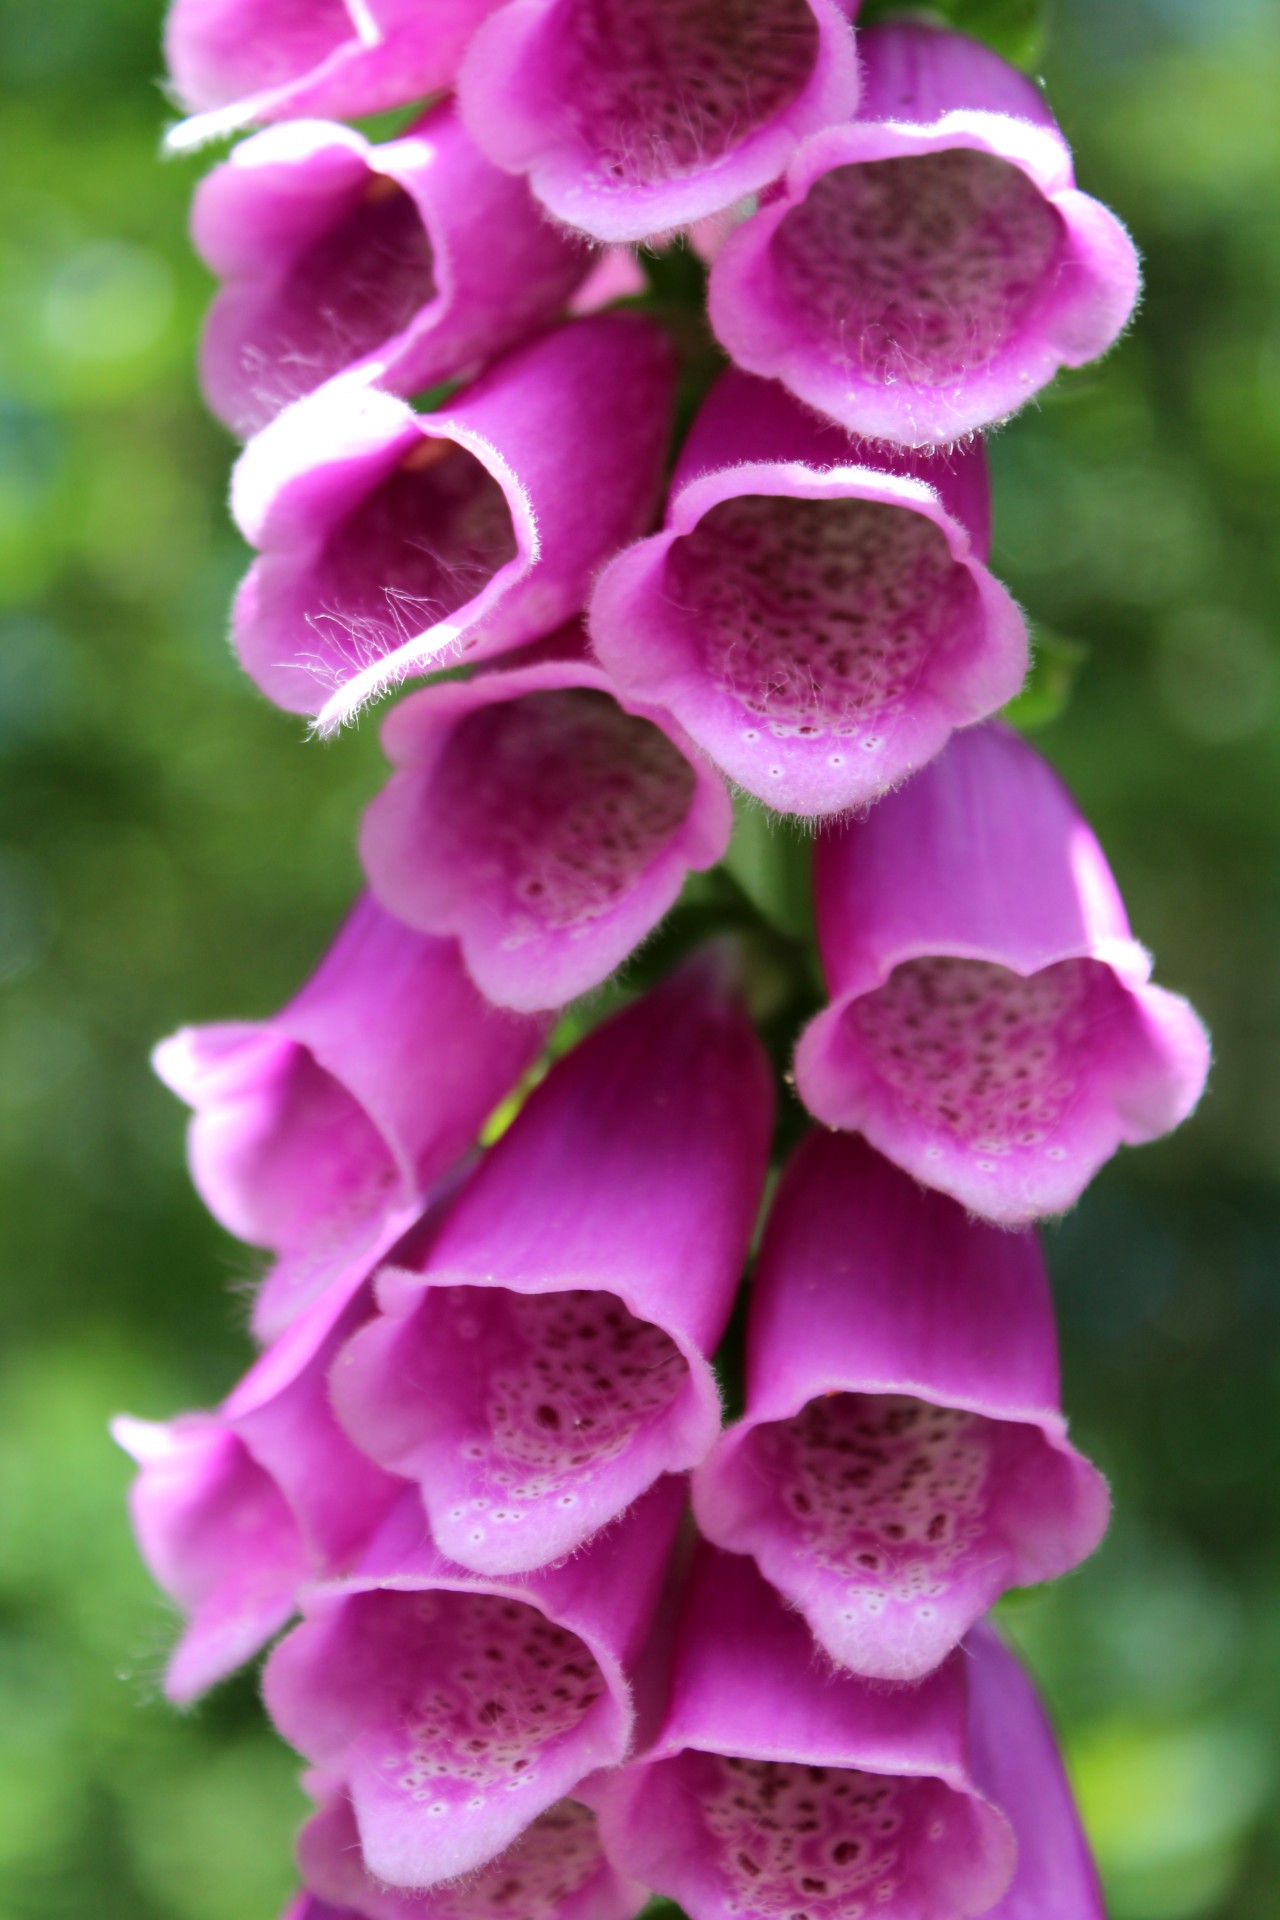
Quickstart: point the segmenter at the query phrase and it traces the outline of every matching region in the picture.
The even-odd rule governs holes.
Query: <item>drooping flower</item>
[[[731,369],[717,384],[695,421],[672,487],[664,530],[617,556],[604,572],[591,603],[590,626],[600,659],[629,696],[669,707],[694,740],[740,785],[776,810],[817,817],[868,803],[938,753],[951,732],[991,713],[1016,692],[1026,671],[1027,634],[1018,608],[985,566],[990,536],[989,482],[982,448],[977,444],[945,460],[876,450],[812,416],[778,386]]]
[[[303,1593],[304,1619],[271,1654],[263,1682],[268,1709],[281,1733],[350,1796],[366,1871],[395,1887],[428,1888],[469,1875],[504,1851],[538,1816],[574,1792],[588,1774],[621,1762],[631,1741],[634,1715],[630,1678],[657,1602],[683,1497],[678,1481],[656,1485],[602,1540],[563,1566],[513,1580],[485,1579],[449,1562],[430,1544],[417,1495],[409,1492],[389,1516],[355,1575]]]
[[[601,1785],[599,1805],[606,1848],[619,1867],[679,1903],[691,1920],[766,1920],[803,1914],[806,1920],[842,1920],[874,1912],[889,1920],[964,1920],[991,1910],[1012,1881],[1016,1848],[1009,1822],[977,1786],[966,1760],[966,1660],[961,1653],[914,1687],[885,1688],[819,1665],[804,1622],[786,1608],[749,1561],[702,1549],[677,1635],[669,1700],[657,1737],[641,1758]]]
[[[491,1002],[524,1010],[559,1006],[607,978],[674,904],[688,871],[712,866],[728,848],[733,816],[726,789],[666,712],[616,698],[609,680],[568,633],[563,656],[424,690],[396,706],[382,728],[382,742],[397,771],[367,812],[361,839],[361,857],[373,892],[404,921],[439,935],[457,935],[469,972]]]
[[[803,136],[852,112],[859,88],[847,0],[653,0],[641,10],[614,0],[512,0],[475,37],[459,81],[460,106],[476,140],[499,166],[529,174],[532,188],[557,219],[606,241],[639,240],[684,227],[755,192],[777,176]]]
[[[233,480],[233,510],[243,533],[261,552],[236,597],[235,639],[244,668],[273,701],[291,711],[315,713],[320,731],[331,730],[406,676],[491,657],[541,638],[582,610],[594,572],[609,553],[642,530],[656,505],[673,399],[674,363],[665,334],[644,315],[599,314],[574,321],[511,353],[437,411],[424,413],[352,376],[339,376],[280,415],[244,450]]]
[[[725,979],[718,954],[700,958],[596,1030],[549,1073],[464,1187],[426,1258],[388,1270],[379,1283],[381,1312],[336,1364],[331,1381],[339,1416],[360,1446],[386,1467],[418,1481],[436,1542],[454,1561],[493,1576],[559,1562],[616,1517],[661,1474],[681,1472],[702,1460],[720,1429],[720,1405],[709,1358],[727,1323],[760,1201],[772,1128],[772,1079],[762,1047]]]
[[[805,1030],[796,1054],[796,1087],[811,1112],[829,1125],[860,1131],[888,1158],[986,1218],[1015,1225],[1068,1208],[1118,1146],[1154,1140],[1190,1114],[1202,1091],[1210,1057],[1205,1030],[1187,1001],[1150,983],[1151,958],[1132,937],[1118,890],[1099,844],[1057,775],[1031,747],[1001,725],[959,733],[932,765],[862,818],[823,831],[814,861],[818,935],[831,1003]]]
[[[1035,1238],[972,1221],[953,1200],[920,1187],[854,1137],[814,1131],[795,1153],[774,1200],[749,1299],[746,1416],[725,1434],[693,1479],[695,1509],[702,1532],[723,1548],[751,1555],[839,1666],[889,1680],[913,1680],[937,1666],[1005,1590],[1064,1574],[1097,1546],[1108,1520],[1108,1495],[1101,1475],[1070,1446],[1060,1408],[1057,1347],[1047,1275]]]
[[[782,190],[731,236],[715,262],[710,285],[711,324],[737,364],[778,380],[853,433],[910,446],[943,446],[1016,411],[1065,366],[1080,366],[1113,345],[1133,310],[1140,280],[1134,247],[1114,214],[1075,187],[1071,154],[1038,88],[979,42],[928,23],[902,21],[870,29],[859,37],[865,89],[857,118],[813,134],[793,156]]]
[[[225,284],[210,309],[200,357],[204,389],[213,411],[242,436],[254,432],[290,402],[347,368],[366,367],[385,389],[406,395],[463,375],[554,319],[591,267],[589,252],[546,219],[523,182],[491,166],[463,130],[452,102],[443,102],[396,140],[376,147],[347,126],[316,120],[290,121],[247,139],[201,182],[193,204],[192,226],[196,247]]]
[[[451,85],[464,50],[477,25],[500,0],[323,0],[172,0],[165,31],[165,53],[175,95],[192,116],[170,131],[168,143],[174,150],[193,147],[253,123],[314,115],[351,117],[371,114],[425,97]]]
[[[266,1020],[185,1028],[158,1046],[153,1060],[160,1077],[196,1110],[188,1140],[193,1180],[210,1211],[232,1234],[275,1253],[275,1264],[256,1300],[254,1326],[261,1338],[271,1338],[334,1278],[384,1253],[412,1223],[426,1195],[471,1146],[486,1118],[530,1066],[545,1039],[547,1021],[493,1009],[471,984],[456,944],[407,929],[366,896],[359,902],[315,974],[283,1009]]]

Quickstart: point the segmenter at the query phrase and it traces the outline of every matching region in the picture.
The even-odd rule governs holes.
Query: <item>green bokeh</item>
[[[226,600],[243,560],[223,507],[230,442],[200,413],[191,360],[206,284],[182,237],[196,164],[156,158],[163,107],[154,0],[49,0],[0,15],[5,124],[0,245],[0,949],[0,1214],[5,1242],[0,1417],[0,1909],[3,1920],[272,1920],[290,1885],[288,1833],[301,1808],[292,1761],[264,1729],[249,1679],[180,1718],[156,1694],[172,1620],[137,1565],[120,1510],[129,1470],[104,1437],[113,1410],[156,1416],[217,1398],[247,1357],[240,1296],[253,1261],[208,1223],[184,1182],[180,1112],[146,1071],[148,1043],[181,1020],[265,1012],[303,975],[356,887],[352,827],[380,772],[372,725],[322,747],[262,702],[235,671],[224,642]],[[1118,207],[1144,248],[1148,292],[1137,329],[1105,363],[1067,380],[994,442],[999,566],[1045,636],[1035,700],[1023,712],[1099,827],[1163,981],[1193,994],[1215,1029],[1218,1060],[1211,1099],[1182,1135],[1113,1164],[1051,1240],[1075,1433],[1113,1477],[1119,1515],[1106,1549],[1075,1578],[1005,1609],[1059,1716],[1118,1920],[1273,1920],[1280,1907],[1280,1524],[1280,1202],[1280,678],[1275,633],[1280,394],[1280,20],[1268,0],[1062,0],[1041,65],[1090,187]],[[739,862],[748,885],[769,861],[760,836]]]

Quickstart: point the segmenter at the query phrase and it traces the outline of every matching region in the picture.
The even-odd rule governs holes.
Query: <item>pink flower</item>
[[[591,631],[602,662],[629,697],[668,707],[693,739],[734,781],[778,811],[817,817],[865,804],[936,755],[952,731],[988,715],[1016,693],[1026,671],[1025,625],[1010,596],[987,569],[990,505],[985,456],[977,444],[947,460],[880,452],[817,420],[775,385],[732,370],[717,384],[695,421],[673,483],[664,530],[619,555],[605,570],[590,606]]]
[[[1014,1225],[1068,1208],[1118,1146],[1156,1139],[1193,1111],[1205,1083],[1210,1052],[1205,1030],[1187,1001],[1150,984],[1151,959],[1133,938],[1104,854],[1062,783],[1035,751],[1002,726],[959,733],[939,760],[864,817],[823,833],[814,862],[819,941],[831,1002],[802,1035],[796,1058],[796,1088],[813,1114],[830,1125],[856,1130],[898,1165],[988,1219]]]
[[[598,1028],[549,1073],[467,1183],[427,1257],[386,1270],[377,1289],[382,1312],[339,1358],[331,1379],[338,1414],[358,1444],[382,1465],[418,1481],[434,1538],[452,1560],[492,1577],[561,1561],[617,1516],[661,1474],[682,1472],[703,1459],[720,1429],[720,1404],[709,1357],[725,1330],[758,1210],[772,1132],[773,1092],[768,1061],[715,956],[707,955]]]
[[[188,1139],[193,1181],[211,1212],[232,1234],[272,1251],[277,1259],[255,1305],[255,1330],[271,1338],[335,1277],[384,1253],[412,1222],[425,1198],[472,1144],[487,1117],[531,1064],[546,1037],[546,1021],[495,1011],[482,999],[465,973],[457,945],[406,929],[367,897],[359,902],[314,976],[285,1008],[267,1020],[184,1028],[158,1047],[153,1060],[160,1077],[196,1110]]]
[[[1006,1589],[1064,1574],[1096,1547],[1107,1525],[1108,1497],[1102,1477],[1069,1444],[1060,1407],[1057,1347],[1047,1275],[1033,1234],[1004,1232],[970,1219],[947,1197],[922,1189],[855,1138],[814,1131],[795,1153],[773,1204],[749,1299],[746,1417],[726,1433],[694,1478],[694,1509],[703,1533],[722,1547],[752,1556],[838,1665],[869,1676],[911,1681],[935,1667]]]
[[[233,480],[233,510],[243,533],[261,552],[236,598],[235,640],[245,669],[277,705],[316,715],[320,731],[330,731],[404,677],[502,653],[543,637],[582,609],[595,569],[612,550],[644,529],[657,503],[674,393],[674,359],[663,331],[639,314],[604,314],[577,320],[513,352],[438,411],[425,414],[351,376],[340,376],[281,414],[244,450]]]
[[[730,237],[713,265],[709,312],[718,337],[739,366],[783,381],[797,396],[858,434],[911,446],[945,445],[1018,410],[1064,366],[1079,366],[1108,349],[1133,311],[1139,284],[1136,254],[1122,226],[1106,208],[1075,188],[1070,152],[1037,87],[979,43],[929,24],[899,21],[860,35],[865,90],[857,119],[816,132],[795,152],[781,191]]]
[[[243,435],[260,428],[284,406],[347,367],[366,368],[382,387],[403,395],[464,374],[554,319],[591,266],[589,253],[546,219],[523,182],[497,170],[477,151],[448,101],[434,108],[404,136],[378,147],[344,126],[317,120],[289,121],[245,141],[201,182],[193,206],[193,235],[203,259],[226,284],[209,312],[202,350],[203,385],[213,411]]]
[[[575,1791],[586,1776],[625,1757],[634,1730],[631,1676],[657,1602],[683,1494],[679,1482],[669,1481],[648,1493],[604,1540],[563,1566],[516,1580],[487,1579],[455,1566],[430,1545],[416,1494],[407,1494],[392,1512],[355,1575],[303,1593],[304,1621],[278,1645],[267,1664],[264,1685],[268,1709],[281,1733],[350,1796],[367,1872],[394,1887],[429,1888],[474,1872],[506,1849],[535,1819]]]
[[[853,112],[859,85],[846,0],[651,0],[641,9],[613,0],[510,0],[476,36],[459,81],[460,108],[478,143],[499,166],[529,174],[533,190],[559,220],[606,240],[640,240],[688,225],[757,191],[780,173],[799,139]]]
[[[165,28],[165,52],[176,97],[195,115],[170,131],[169,146],[182,150],[235,131],[251,122],[317,115],[354,117],[405,104],[450,86],[472,32],[499,0],[333,0],[173,0]]]
[[[383,725],[382,742],[397,771],[365,815],[361,856],[375,895],[406,922],[436,934],[457,934],[471,976],[491,1002],[524,1010],[559,1006],[606,979],[674,904],[688,872],[712,866],[728,847],[733,815],[725,788],[664,711],[616,698],[606,675],[586,659],[571,633],[564,656],[425,690],[400,703]]]

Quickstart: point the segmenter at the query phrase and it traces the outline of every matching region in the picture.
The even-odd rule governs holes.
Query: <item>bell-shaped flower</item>
[[[470,141],[451,102],[443,102],[400,138],[375,147],[350,127],[318,120],[293,121],[267,129],[241,144],[203,180],[195,196],[192,224],[197,249],[224,285],[208,315],[201,356],[204,391],[214,412],[242,436],[259,429],[286,405],[348,367],[367,369],[386,390],[407,395],[461,376],[554,319],[592,266],[583,245],[549,222],[523,182],[495,168]]]
[[[1062,1416],[1053,1310],[1043,1260],[1032,1232],[1011,1233],[967,1218],[955,1201],[922,1188],[852,1136],[814,1131],[797,1149],[774,1200],[749,1298],[746,1416],[724,1435],[694,1478],[694,1505],[701,1531],[721,1547],[751,1556],[839,1666],[870,1677],[912,1681],[937,1666],[1005,1590],[1063,1574],[1094,1550],[1107,1526],[1108,1496],[1102,1476],[1069,1445]]]
[[[547,1022],[493,1009],[473,987],[455,942],[434,939],[401,925],[367,896],[359,902],[317,971],[290,1003],[269,1019],[185,1028],[160,1044],[153,1058],[157,1073],[196,1110],[188,1138],[194,1183],[211,1212],[233,1235],[274,1252],[277,1260],[254,1305],[258,1337],[271,1338],[333,1279],[385,1252],[412,1223],[424,1199],[473,1143],[483,1123],[534,1061],[546,1036]]]
[[[361,1920],[634,1920],[648,1900],[648,1890],[619,1876],[604,1855],[595,1814],[579,1801],[565,1798],[537,1817],[502,1854],[461,1881],[415,1892],[374,1881],[363,1862],[355,1816],[348,1796],[316,1776],[307,1783],[319,1806],[298,1837],[298,1862],[308,1893],[334,1909],[361,1916]]]
[[[645,528],[657,503],[674,396],[674,357],[658,324],[637,313],[605,313],[576,320],[511,353],[436,412],[421,413],[358,376],[340,375],[278,416],[247,447],[235,469],[231,503],[240,528],[260,555],[237,595],[233,626],[242,664],[271,700],[288,710],[316,714],[321,732],[350,719],[364,703],[413,674],[491,657],[539,639],[582,610],[594,572],[610,552]]]
[[[784,382],[797,396],[860,436],[917,447],[945,445],[1015,412],[1066,366],[1079,366],[1105,351],[1120,334],[1136,302],[1140,277],[1133,244],[1114,214],[1075,187],[1071,154],[1038,88],[979,42],[929,23],[901,21],[869,29],[858,38],[865,84],[857,118],[816,133],[795,152],[781,190],[733,233],[714,262],[709,293],[712,328],[738,365]]]
[[[772,1079],[764,1052],[715,952],[699,958],[595,1030],[550,1072],[465,1185],[425,1259],[388,1268],[377,1286],[381,1312],[338,1359],[330,1380],[338,1414],[361,1448],[389,1469],[418,1481],[436,1542],[454,1561],[494,1577],[564,1560],[663,1474],[682,1472],[702,1460],[720,1429],[720,1404],[709,1359],[727,1324],[760,1201],[773,1125]]]
[[[607,241],[639,241],[687,226],[756,192],[778,176],[803,137],[852,113],[858,95],[850,0],[651,0],[641,8],[616,0],[512,0],[475,35],[459,79],[460,108],[477,142],[499,166],[528,174],[534,191],[558,220]]]
[[[425,689],[397,705],[382,727],[382,743],[397,772],[366,813],[360,855],[375,896],[405,922],[439,935],[457,935],[472,978],[491,1002],[525,1011],[559,1006],[608,978],[674,904],[688,871],[709,868],[726,852],[733,822],[726,788],[667,713],[617,697],[607,676],[584,656],[573,633],[562,636],[568,655]]]
[[[694,423],[673,483],[664,529],[614,558],[600,579],[589,614],[592,636],[604,665],[628,696],[668,707],[699,746],[736,782],[777,811],[817,817],[867,804],[937,754],[952,731],[989,715],[1017,692],[1027,669],[1027,636],[1016,604],[985,566],[990,536],[990,490],[983,449],[976,444],[945,459],[875,449],[811,415],[778,386],[731,369],[716,385]]]
[[[192,116],[171,130],[167,145],[178,151],[227,135],[251,123],[315,115],[353,118],[404,105],[450,87],[472,33],[499,0],[342,0],[177,0],[173,0],[165,25],[165,51],[173,92]]]
[[[1192,1111],[1203,1089],[1210,1055],[1205,1029],[1186,1000],[1150,984],[1151,958],[1132,937],[1120,895],[1098,842],[1057,775],[1029,745],[1001,725],[958,733],[939,760],[863,817],[823,831],[814,860],[818,936],[831,1002],[806,1028],[796,1054],[796,1085],[808,1110],[828,1125],[860,1131],[882,1154],[984,1217],[1012,1226],[1067,1209],[1119,1145],[1146,1142],[1170,1130]]]
[[[1011,1883],[1016,1844],[1009,1822],[976,1784],[967,1761],[966,1661],[961,1653],[912,1688],[875,1685],[817,1662],[807,1629],[748,1561],[703,1548],[677,1634],[669,1700],[657,1737],[642,1758],[600,1786],[599,1807],[606,1848],[619,1868],[677,1902],[691,1920],[774,1920],[780,1915],[833,1920],[876,1914],[887,1920],[965,1920],[991,1910]]]
[[[272,1652],[263,1680],[268,1709],[281,1733],[350,1796],[365,1867],[374,1879],[398,1887],[429,1888],[473,1873],[508,1848],[533,1821],[575,1791],[589,1774],[622,1761],[633,1736],[634,1710],[631,1681],[662,1587],[684,1493],[679,1481],[669,1480],[651,1490],[604,1539],[563,1566],[517,1579],[485,1579],[450,1562],[432,1546],[416,1493],[405,1493],[355,1572],[346,1579],[303,1592],[303,1621]]]

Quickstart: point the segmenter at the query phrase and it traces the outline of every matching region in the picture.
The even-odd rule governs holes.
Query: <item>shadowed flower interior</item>
[[[544,930],[583,928],[610,909],[633,888],[688,814],[697,779],[693,767],[658,727],[626,712],[603,691],[573,688],[532,693],[516,701],[496,702],[464,717],[443,752],[433,788],[432,837],[438,850],[465,864],[470,888],[496,884],[511,920],[504,943],[514,946]]]
[[[746,495],[716,504],[691,533],[673,542],[667,564],[667,593],[685,614],[687,631],[715,687],[742,708],[744,718],[776,736],[855,742],[872,751],[884,743],[876,728],[889,728],[938,655],[980,640],[981,614],[977,590],[968,572],[953,561],[942,533],[925,514],[873,500]]]
[[[784,216],[771,247],[781,296],[794,305],[796,322],[817,331],[825,353],[857,370],[858,379],[884,385],[937,387],[989,364],[1011,343],[1053,288],[1063,260],[1065,232],[1060,216],[1021,169],[988,153],[960,148],[838,167],[818,179],[802,203]]]
[[[810,80],[818,53],[818,28],[806,0],[656,0],[640,9],[621,0],[562,0],[553,29],[553,46],[549,54],[567,110],[601,177],[618,185],[645,184],[698,169],[721,156],[794,102]]]
[[[475,1874],[462,1886],[444,1886],[433,1896],[430,1920],[555,1920],[563,1904],[600,1872],[604,1862],[594,1815],[579,1803],[565,1800],[542,1814],[507,1852]]]

